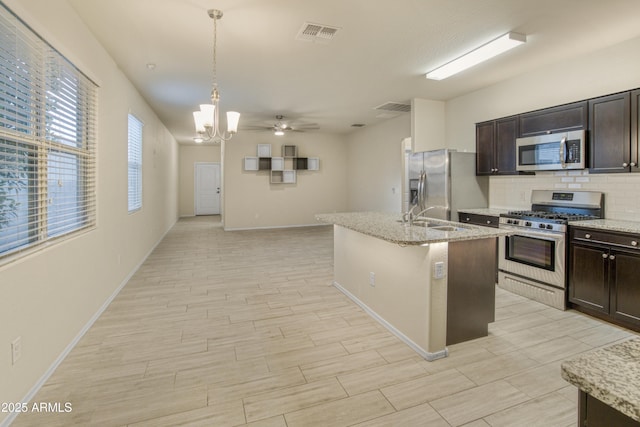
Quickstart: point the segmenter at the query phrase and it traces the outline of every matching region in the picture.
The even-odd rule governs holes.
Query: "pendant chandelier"
[[[212,79],[211,104],[204,104],[200,105],[200,110],[193,112],[197,136],[193,138],[196,143],[209,142],[219,143],[230,139],[236,134],[240,115],[238,112],[227,112],[227,131],[222,133],[219,129],[219,94],[217,84],[217,64],[216,60],[217,36],[217,21],[222,18],[223,14],[220,10],[212,9],[207,11],[209,16],[213,21],[213,56]]]

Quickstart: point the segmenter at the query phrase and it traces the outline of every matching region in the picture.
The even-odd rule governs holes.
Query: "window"
[[[95,111],[97,87],[67,60],[7,9],[3,5],[0,9],[0,257],[40,245],[51,240],[95,225]]]
[[[142,132],[143,124],[134,116],[129,113],[128,120],[128,210],[130,213],[141,209],[142,205]]]

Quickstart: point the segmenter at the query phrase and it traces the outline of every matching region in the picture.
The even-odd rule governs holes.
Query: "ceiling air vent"
[[[376,110],[380,110],[394,112],[410,112],[411,110],[411,104],[400,103],[396,102],[388,102],[373,108]]]
[[[340,28],[326,25],[305,22],[296,37],[297,40],[310,41],[314,41],[327,42],[333,39],[336,34]]]

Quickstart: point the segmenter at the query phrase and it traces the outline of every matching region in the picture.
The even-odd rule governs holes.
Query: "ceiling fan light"
[[[274,135],[278,136],[282,136],[284,135],[284,131],[281,129],[277,129],[274,133]]]
[[[231,111],[227,112],[227,130],[230,134],[234,134],[237,133],[240,114],[239,112],[238,112]]]

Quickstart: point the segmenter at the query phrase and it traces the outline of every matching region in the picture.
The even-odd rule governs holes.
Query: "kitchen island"
[[[371,212],[316,214],[318,221],[334,224],[334,285],[372,316],[426,359],[431,361],[447,356],[448,350],[445,346],[488,335],[488,323],[494,321],[495,297],[496,238],[509,233],[502,230],[432,219],[417,220],[411,225],[402,222],[401,214]]]
[[[640,381],[640,339],[633,339],[581,355],[561,363],[561,374],[563,379],[579,388],[579,421],[578,426],[640,426],[640,389],[638,385]]]

